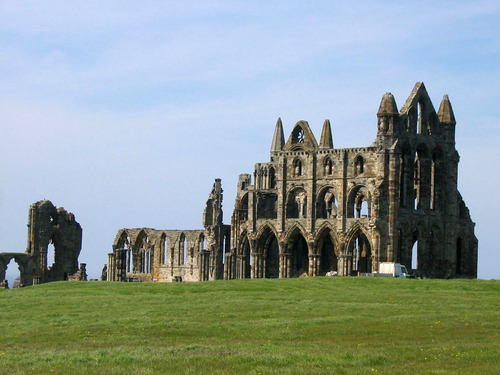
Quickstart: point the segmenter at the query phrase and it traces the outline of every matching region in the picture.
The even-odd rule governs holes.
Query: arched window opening
[[[318,219],[337,218],[337,208],[336,199],[333,188],[325,188],[319,193],[318,198],[316,204],[317,209],[316,210],[316,214]]]
[[[160,246],[161,248],[161,264],[165,265],[168,264],[168,243],[167,238],[165,234],[162,235]]]
[[[421,181],[422,173],[421,162],[418,156],[418,155],[415,156],[414,169],[414,209],[418,209],[421,208]]]
[[[259,219],[264,218],[268,218],[273,219],[277,218],[277,194],[273,193],[257,193],[257,218]]]
[[[369,192],[365,186],[358,186],[350,192],[347,204],[347,217],[352,218],[371,217],[371,212]]]
[[[22,285],[21,282],[21,272],[18,263],[14,260],[16,259],[11,259],[9,263],[6,264],[5,279],[7,282],[7,287],[11,289],[16,288]]]
[[[301,126],[296,126],[294,130],[293,129],[292,142],[294,144],[302,144],[304,143],[305,135],[304,131]]]
[[[326,234],[322,242],[320,242],[320,275],[324,275],[328,272],[333,272],[331,271],[337,272],[338,268],[338,260],[335,251],[334,244],[329,234]]]
[[[461,274],[462,272],[462,241],[460,237],[457,239],[456,246],[456,274]]]
[[[413,239],[413,243],[411,251],[411,269],[414,270],[418,270],[419,266],[419,245],[418,234],[414,232]]]
[[[54,239],[51,239],[48,244],[47,247],[47,253],[46,264],[47,270],[51,270],[54,266],[56,261],[56,254],[54,242]]]
[[[304,275],[308,275],[309,269],[309,265],[308,246],[306,241],[303,236],[299,232],[291,241],[290,248],[292,255],[292,277],[299,277]]]
[[[367,218],[368,216],[368,204],[366,200],[365,200],[363,196],[357,203],[356,209],[356,213],[358,218]]]
[[[143,253],[142,266],[142,272],[146,273],[150,273],[151,272],[152,260],[152,252],[150,247],[146,245],[147,247],[144,249],[143,250],[142,255]]]
[[[325,195],[325,201],[327,218],[336,218],[337,216],[337,209],[336,200],[335,196],[332,191],[328,191]]]
[[[364,160],[362,156],[360,154],[355,160],[355,176],[357,176],[363,173],[364,173]]]
[[[241,199],[238,210],[238,217],[240,221],[247,221],[248,219],[248,194],[245,194]]]
[[[287,218],[307,218],[307,195],[304,189],[297,189],[289,194],[287,205]]]
[[[269,170],[269,188],[271,189],[275,189],[276,187],[276,177],[275,170],[272,166]]]
[[[293,173],[294,177],[297,177],[302,176],[302,163],[300,159],[296,159],[293,164]]]
[[[400,159],[400,179],[399,183],[400,191],[400,206],[405,208],[409,207],[411,200],[411,191],[413,188],[411,182],[414,164],[412,160],[412,155],[409,145],[404,145],[402,153]]]
[[[184,265],[186,264],[187,252],[187,242],[186,238],[184,234],[181,234],[180,238],[179,239],[178,258],[178,264],[180,265]]]
[[[237,278],[250,278],[251,276],[252,259],[251,254],[249,242],[247,237],[245,237],[242,248],[242,255],[243,261],[241,273],[240,275],[237,275]],[[240,272],[240,268],[238,268],[236,273]]]
[[[366,236],[361,232],[351,242],[352,246],[351,251],[352,256],[351,263],[351,275],[357,275],[361,273],[372,273],[371,247],[368,240]]]
[[[198,245],[198,251],[200,252],[206,249],[205,237],[204,234],[201,234],[199,238]]]
[[[325,176],[332,175],[333,173],[333,162],[331,158],[330,157],[326,157],[324,163],[324,174]]]
[[[265,278],[279,278],[279,250],[278,243],[276,238],[273,233],[266,242],[265,256],[266,266],[266,271]]]
[[[423,134],[425,127],[425,123],[423,117],[423,103],[419,101],[416,107],[417,113],[417,133],[419,134]]]

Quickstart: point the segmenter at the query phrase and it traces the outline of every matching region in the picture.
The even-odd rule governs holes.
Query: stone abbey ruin
[[[87,280],[86,265],[82,263],[79,268],[78,259],[82,245],[82,229],[72,213],[68,212],[63,207],[57,208],[48,200],[42,200],[31,205],[29,209],[27,250],[23,253],[4,252],[0,254],[0,287],[8,287],[5,277],[7,266],[13,266],[11,259],[18,265],[20,273],[19,286],[28,286],[52,281],[73,280]],[[51,246],[54,250],[54,262],[50,264],[48,253]]]
[[[112,281],[196,281],[220,279],[261,278],[282,278],[326,275],[329,271],[344,276],[376,272],[380,262],[397,262],[405,265],[419,276],[439,278],[476,278],[478,243],[469,211],[457,188],[457,180],[459,156],[455,146],[455,118],[447,94],[436,112],[423,83],[417,83],[399,112],[393,94],[384,94],[377,113],[377,134],[374,142],[368,147],[334,149],[329,120],[324,122],[319,145],[305,120],[297,122],[286,143],[281,120],[277,121],[271,146],[269,162],[257,163],[253,175],[243,174],[239,176],[234,209],[230,225],[223,225],[221,180],[217,179],[209,196],[203,216],[203,230],[160,230],[145,228],[119,230],[108,258],[103,278]]]

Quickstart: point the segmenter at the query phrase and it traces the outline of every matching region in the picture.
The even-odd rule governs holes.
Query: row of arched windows
[[[140,234],[137,239],[135,245],[135,249],[133,252],[129,236],[124,232],[117,245],[117,248],[125,250],[125,266],[126,272],[151,273],[154,262],[154,244],[150,243],[149,238],[144,234]],[[169,248],[167,238],[165,234],[161,236],[159,249],[160,255],[159,262],[163,265],[168,265],[172,264],[183,265],[187,264],[188,255],[191,259],[194,255],[193,249],[188,253],[187,239],[183,232],[181,234],[176,248]],[[206,249],[206,241],[203,234],[199,237],[198,246],[200,251]]]
[[[435,149],[431,156],[425,146],[419,146],[415,152],[412,152],[410,146],[406,144],[400,157],[400,206],[406,208],[439,210],[438,202],[442,201],[442,185],[444,178],[443,174],[445,173],[443,166],[442,155],[440,149]]]
[[[354,171],[354,175],[357,176],[364,173],[364,166],[365,162],[362,155],[358,155],[354,160],[353,167]],[[323,159],[323,175],[326,176],[332,175],[334,171],[334,163],[331,157],[328,156]],[[299,177],[303,175],[303,164],[300,158],[296,158],[293,162],[293,174],[292,172],[293,177]]]

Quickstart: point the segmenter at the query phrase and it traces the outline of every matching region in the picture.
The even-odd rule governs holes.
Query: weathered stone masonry
[[[68,212],[63,208],[56,208],[48,199],[31,204],[29,211],[27,250],[23,253],[0,253],[0,283],[5,284],[5,274],[7,267],[12,259],[18,264],[21,275],[21,286],[27,286],[51,281],[74,280],[86,280],[85,264],[81,264],[79,269],[78,259],[82,245],[82,229],[72,213]],[[49,265],[48,250],[50,243],[54,248],[54,262]]]
[[[184,231],[122,230],[118,235],[108,260],[108,280],[121,280],[138,275],[145,279],[162,281],[191,280],[250,278],[277,278],[324,275],[331,270],[345,276],[377,271],[379,262],[400,262],[413,270],[423,277],[477,277],[477,240],[470,214],[457,188],[457,180],[459,156],[455,146],[455,120],[450,101],[445,94],[437,114],[423,83],[417,83],[399,112],[394,97],[389,92],[383,96],[377,115],[377,137],[370,147],[335,149],[329,121],[324,122],[319,145],[306,121],[299,121],[294,127],[286,143],[280,118],[276,124],[269,162],[256,164],[253,178],[248,174],[240,174],[231,226],[224,226],[221,221],[206,222],[209,206],[222,219],[221,194],[218,206],[206,204],[204,231]],[[163,256],[162,236],[168,239],[170,256]],[[187,249],[187,260],[181,261],[181,249]],[[209,240],[210,246],[200,245],[202,238]],[[218,179],[213,189],[222,191]],[[125,256],[127,240],[131,255]],[[153,261],[146,261],[142,254],[147,254]],[[144,237],[150,238],[149,245],[144,245]],[[208,278],[205,262],[210,265]]]

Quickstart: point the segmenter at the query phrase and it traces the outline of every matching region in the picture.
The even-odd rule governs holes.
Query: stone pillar
[[[309,258],[309,276],[319,276],[320,264],[320,257],[317,255],[310,255]]]
[[[204,250],[203,249],[200,253],[200,272],[199,279],[200,281],[204,281],[209,280],[210,258],[210,251]]]

